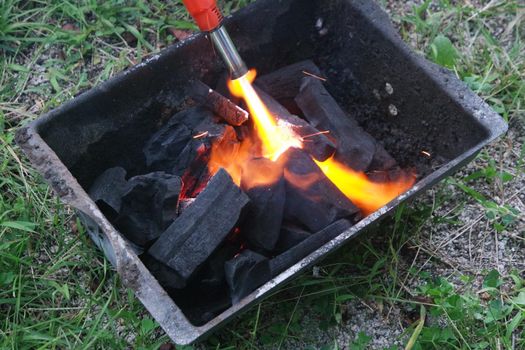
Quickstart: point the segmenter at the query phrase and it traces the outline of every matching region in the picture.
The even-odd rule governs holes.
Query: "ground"
[[[509,133],[484,149],[475,161],[410,204],[400,207],[394,217],[332,257],[194,348],[237,349],[525,349],[525,111],[525,10],[521,1],[436,0],[432,1],[383,1],[402,37],[414,50],[451,69],[509,122]],[[166,336],[129,290],[122,287],[118,277],[87,237],[72,210],[59,203],[13,142],[13,130],[184,36],[193,28],[179,1],[138,3],[118,1],[71,3],[67,1],[25,2],[1,1],[0,7],[0,348],[102,348],[173,349]],[[228,1],[222,4],[229,11],[245,5],[246,1]]]

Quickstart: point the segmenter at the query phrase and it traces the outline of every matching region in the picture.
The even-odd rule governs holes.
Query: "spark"
[[[196,139],[201,138],[207,136],[209,132],[208,131],[204,131],[204,132],[198,134],[194,136],[193,135],[193,139]]]
[[[303,142],[304,140],[305,139],[311,137],[330,133],[330,131],[328,130],[324,131],[321,131],[314,133],[303,136],[302,137]]]
[[[309,76],[313,77],[322,81],[325,82],[327,81],[327,79],[316,75],[303,70],[302,73]]]

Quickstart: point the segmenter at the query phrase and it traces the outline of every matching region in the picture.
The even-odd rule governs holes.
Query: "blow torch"
[[[217,7],[216,0],[183,0],[184,5],[197,24],[201,31],[208,32],[212,41],[230,72],[232,79],[236,79],[245,75],[248,71],[246,66],[239,54],[223,24],[223,17],[220,11]]]

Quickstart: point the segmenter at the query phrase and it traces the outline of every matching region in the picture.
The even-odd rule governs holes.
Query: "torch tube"
[[[218,28],[210,32],[210,36],[213,43],[228,68],[233,79],[236,79],[246,74],[248,70],[244,62],[240,56],[224,26],[220,25]]]

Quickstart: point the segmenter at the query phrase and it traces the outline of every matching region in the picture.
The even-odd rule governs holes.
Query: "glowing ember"
[[[256,70],[250,70],[247,74],[237,79],[228,81],[228,87],[233,95],[243,98],[247,105],[256,127],[258,135],[263,145],[263,156],[274,161],[290,147],[302,148],[302,144],[299,137],[289,128],[278,125],[275,119],[268,110],[256,92],[251,84],[256,76]]]
[[[367,215],[375,211],[389,202],[393,199],[407,190],[415,183],[415,177],[413,173],[404,173],[395,181],[380,183],[370,181],[364,173],[355,171],[337,162],[332,157],[323,162],[319,162],[314,160],[323,172],[339,189],[346,196]]]
[[[236,184],[246,190],[256,186],[272,184],[284,175],[286,179],[296,187],[306,189],[319,180],[319,174],[307,174],[300,176],[295,175],[283,169],[287,159],[279,158],[290,147],[302,148],[303,142],[309,142],[308,138],[318,134],[300,137],[292,131],[286,122],[276,119],[268,110],[250,83],[256,78],[253,70],[242,77],[229,82],[228,86],[233,94],[244,99],[248,107],[256,129],[240,141],[233,137],[224,137],[212,145],[211,156],[208,164],[211,174],[216,173],[220,168],[224,168],[230,175]],[[357,172],[334,160],[333,156],[325,161],[319,162],[312,158],[325,176],[348,198],[367,215],[385,205],[393,199],[410,188],[415,183],[415,174],[403,171],[397,180],[386,182],[374,182],[363,172]],[[275,166],[262,163],[258,166],[254,166],[251,160],[261,157],[268,158],[274,162]],[[323,134],[331,132],[327,130],[318,133]]]

